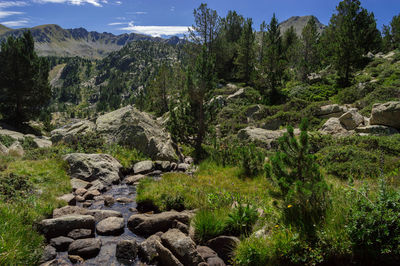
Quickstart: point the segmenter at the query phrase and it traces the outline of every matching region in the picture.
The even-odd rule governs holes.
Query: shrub
[[[257,149],[255,145],[251,143],[250,145],[244,146],[240,148],[240,162],[243,173],[246,177],[253,177],[263,172],[263,168],[265,161],[265,157],[264,153]]]
[[[0,144],[1,142],[4,146],[9,147],[15,142],[15,141],[16,140],[11,137],[7,135],[0,135]]]
[[[226,211],[222,209],[212,211],[208,209],[203,209],[198,211],[195,216],[193,220],[193,224],[195,231],[195,237],[196,241],[200,243],[204,243],[211,239],[223,234],[224,232],[226,216]]]
[[[16,198],[21,197],[27,197],[33,190],[33,186],[32,184],[26,176],[24,176],[12,173],[8,173],[10,174],[4,174],[0,175],[0,199],[2,199],[6,201]]]
[[[283,137],[279,139],[279,146],[280,150],[271,158],[271,165],[267,165],[266,171],[268,176],[271,176],[279,188],[283,197],[283,218],[286,223],[298,227],[305,236],[311,238],[315,238],[315,233],[316,225],[320,224],[323,220],[328,202],[326,193],[328,188],[316,162],[316,158],[310,151],[309,136],[307,132],[307,121],[303,120],[300,126],[301,132],[299,141],[295,138],[293,128],[289,125],[288,130]]]
[[[235,255],[234,259],[235,265],[261,266],[268,265],[269,259],[269,254],[270,246],[265,238],[259,238],[252,236],[240,242],[235,251]]]
[[[371,263],[371,260],[380,263],[393,263],[399,260],[400,256],[399,245],[400,247],[400,193],[393,191],[381,179],[380,186],[377,198],[374,202],[370,200],[367,189],[364,188],[360,193],[355,193],[356,202],[354,207],[349,216],[349,223],[348,228],[349,234],[353,242],[354,254],[361,260]]]
[[[167,210],[171,210],[182,211],[185,209],[184,198],[182,195],[178,194],[174,195],[162,194],[161,196],[161,200]]]
[[[231,211],[228,215],[226,226],[226,231],[233,235],[240,236],[242,235],[247,236],[252,232],[252,229],[258,218],[257,208],[248,204],[242,204],[238,203]]]
[[[21,146],[22,146],[24,150],[28,150],[37,148],[38,146],[35,141],[34,141],[32,137],[25,137],[21,144]]]

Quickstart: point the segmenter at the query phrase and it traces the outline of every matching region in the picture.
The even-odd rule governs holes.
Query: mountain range
[[[128,43],[139,40],[145,40],[159,42],[165,42],[171,44],[176,44],[182,41],[178,37],[174,36],[168,39],[133,33],[127,34],[116,35],[109,33],[101,33],[93,31],[90,32],[83,28],[69,29],[64,29],[58,25],[52,24],[43,25],[30,28],[10,29],[0,24],[0,42],[4,40],[9,36],[13,36],[16,37],[21,36],[24,31],[30,30],[35,40],[35,48],[38,54],[43,56],[73,57],[77,56],[90,59],[102,59],[112,52],[119,50]]]
[[[282,34],[291,27],[293,26],[296,33],[299,37],[301,34],[303,29],[307,24],[309,20],[313,17],[315,18],[317,26],[319,33],[323,33],[321,32],[327,27],[323,24],[314,16],[308,15],[310,16],[293,16],[279,24],[279,28]]]

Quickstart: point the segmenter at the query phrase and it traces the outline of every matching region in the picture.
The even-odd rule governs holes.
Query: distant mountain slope
[[[133,41],[142,40],[146,40],[160,42],[180,42],[173,37],[167,40],[160,38],[156,38],[149,36],[136,33],[116,35],[109,33],[88,32],[85,28],[69,29],[64,29],[57,25],[51,24],[33,27],[33,28],[10,29],[0,24],[0,42],[4,40],[9,36],[20,36],[25,30],[30,30],[35,40],[35,48],[39,55],[44,56],[50,56],[71,57],[78,56],[93,59],[99,59],[103,58],[112,52],[119,50],[126,44]]]
[[[312,17],[316,18],[317,26],[318,28],[320,33],[327,27],[321,23],[320,22],[315,16],[311,16],[294,16],[286,20],[279,24],[279,28],[280,28],[282,34],[292,26],[294,27],[296,34],[300,36],[303,29],[307,24],[309,20]]]

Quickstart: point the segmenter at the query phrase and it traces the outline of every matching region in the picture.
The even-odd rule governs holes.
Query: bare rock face
[[[176,258],[177,258],[185,265],[197,265],[202,262],[204,262],[203,258],[196,249],[196,245],[191,238],[187,236],[178,229],[170,229],[165,233],[161,236],[162,244],[172,252]]]
[[[189,224],[189,215],[187,212],[183,212],[169,211],[170,212],[165,212],[157,214],[135,214],[130,217],[128,221],[128,228],[133,232],[137,234],[145,236],[149,236],[156,233],[160,231],[165,232],[174,227],[174,221],[176,220],[185,224]]]
[[[152,118],[147,114],[138,110],[130,105],[99,117],[96,122],[96,131],[102,135],[110,143],[116,143],[127,146],[133,147],[137,149],[150,157],[154,160],[178,161],[178,157],[173,146],[173,143],[169,135],[156,120]]]
[[[60,236],[67,236],[69,232],[75,229],[88,229],[95,230],[95,220],[93,216],[87,215],[68,215],[66,216],[62,216],[58,218],[48,219],[42,220],[39,224],[40,230],[48,239],[53,238]]]
[[[374,104],[372,109],[370,121],[370,125],[381,125],[390,127],[398,129],[400,129],[400,101],[392,101],[394,102],[389,102],[381,104]]]
[[[83,134],[81,135],[86,134],[95,130],[95,125],[94,123],[87,120],[83,120],[76,123],[69,124],[63,127],[56,129],[51,132],[51,141],[55,143],[62,141],[67,143],[72,141],[76,135]]]
[[[101,248],[102,243],[100,239],[90,238],[88,239],[82,239],[76,240],[70,244],[68,251],[69,256],[70,255],[76,255],[81,257],[85,259],[87,259],[95,257],[99,252]]]
[[[118,183],[120,179],[120,170],[122,169],[122,165],[115,159],[109,155],[105,154],[93,154],[73,153],[67,155],[63,158],[70,166],[70,174],[71,178],[75,178],[89,182],[96,180],[99,180],[106,185],[110,185],[114,183]]]

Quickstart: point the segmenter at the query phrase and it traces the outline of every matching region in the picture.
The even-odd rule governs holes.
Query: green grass
[[[6,169],[0,174],[4,177],[12,174],[26,179],[32,187],[34,191],[28,191],[17,196],[9,198],[0,197],[0,265],[33,265],[37,264],[40,258],[44,242],[43,236],[38,233],[34,225],[42,219],[50,216],[54,208],[61,207],[64,203],[56,200],[57,197],[70,191],[69,177],[66,171],[66,166],[64,162],[58,159],[46,159],[34,160],[1,158],[1,160],[6,165]],[[13,183],[8,182],[4,185],[12,186]]]

